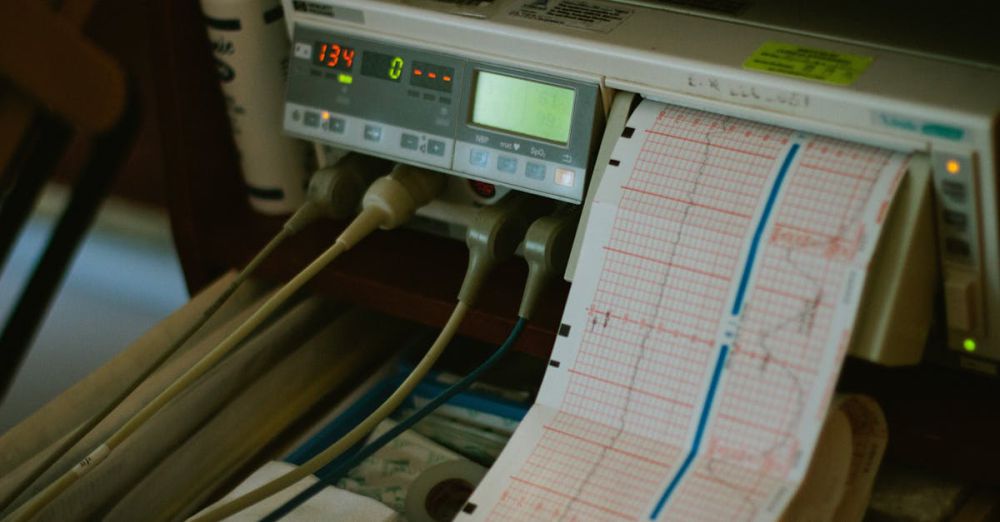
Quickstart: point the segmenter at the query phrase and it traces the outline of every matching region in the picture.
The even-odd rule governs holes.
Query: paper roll
[[[462,459],[445,462],[428,468],[419,475],[411,485],[407,493],[405,515],[410,522],[449,522],[455,517],[486,473],[486,468],[467,460]]]
[[[602,180],[588,191],[589,217],[581,226],[578,262],[549,365],[536,402],[471,500],[478,508],[458,515],[460,520],[734,520],[764,522],[778,520],[806,476],[851,337],[878,238],[908,164],[908,157],[893,151],[643,99],[620,130],[610,129],[602,145]],[[846,444],[823,447],[817,462],[832,462],[817,475],[813,493],[824,502],[828,520],[836,520],[834,498],[852,476],[851,417],[838,414],[830,435],[840,432]]]

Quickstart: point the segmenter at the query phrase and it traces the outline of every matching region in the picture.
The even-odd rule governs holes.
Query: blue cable
[[[336,467],[320,474],[318,481],[261,519],[261,522],[276,522],[312,497],[328,485],[334,485],[349,471],[355,467],[362,461],[390,442],[400,434],[411,427],[457,394],[467,389],[486,371],[498,362],[516,341],[527,323],[527,319],[519,317],[509,335],[502,345],[482,364],[418,410]]]

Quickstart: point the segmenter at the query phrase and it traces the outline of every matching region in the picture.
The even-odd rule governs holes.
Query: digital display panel
[[[478,70],[475,83],[475,98],[473,102],[472,122],[479,125],[564,144],[568,143],[575,96],[575,90],[569,88]]]
[[[370,51],[364,51],[361,69],[361,74],[367,76],[395,82],[399,82],[402,75],[405,63],[402,57]]]
[[[412,65],[410,84],[415,87],[431,89],[443,92],[451,92],[454,80],[454,68],[441,65],[424,62],[414,61]]]
[[[356,53],[354,49],[334,42],[317,42],[314,46],[313,63],[331,69],[348,71],[352,70],[354,58]]]

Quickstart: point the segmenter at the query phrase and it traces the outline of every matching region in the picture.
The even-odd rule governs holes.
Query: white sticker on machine
[[[630,16],[634,13],[634,9],[609,2],[602,2],[591,0],[526,0],[508,14],[512,16],[552,24],[599,32],[608,33],[615,29]]]

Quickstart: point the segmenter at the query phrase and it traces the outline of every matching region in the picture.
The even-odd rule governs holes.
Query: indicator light
[[[348,85],[353,83],[353,78],[351,75],[345,74],[339,74],[338,77],[338,81],[343,84],[348,84]]]
[[[483,198],[492,198],[496,193],[495,185],[481,181],[469,180],[469,184],[474,193]]]
[[[413,74],[416,76],[421,76],[423,75],[423,71],[420,69],[414,69]]]
[[[322,118],[323,120],[327,120],[330,118],[330,114],[328,111],[324,111],[322,114]]]
[[[977,344],[975,340],[971,338],[966,338],[963,342],[963,347],[967,352],[971,353],[976,350]]]
[[[436,73],[432,72],[428,72],[428,77],[432,79],[436,78],[437,77]]]
[[[452,78],[450,77],[452,76],[445,75],[444,77],[443,75],[443,80],[446,82],[450,82]]]
[[[948,173],[952,175],[957,175],[960,171],[960,164],[958,160],[954,159],[948,159],[945,166]]]

